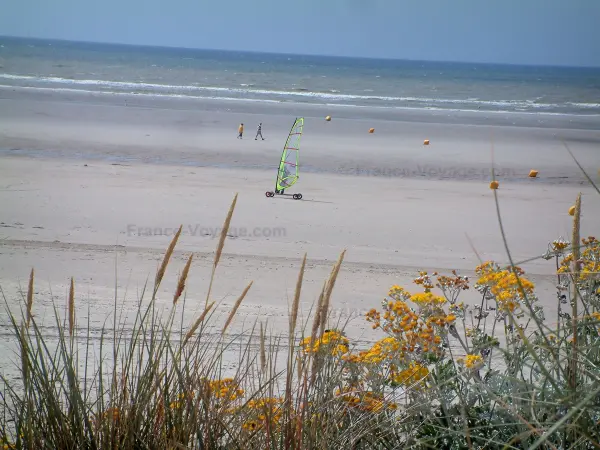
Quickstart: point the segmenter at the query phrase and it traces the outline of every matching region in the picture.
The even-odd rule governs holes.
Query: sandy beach
[[[489,186],[492,155],[500,185],[498,193],[503,224],[514,261],[519,262],[541,255],[554,238],[570,236],[571,218],[567,212],[580,191],[583,195],[582,236],[598,234],[600,196],[590,187],[560,140],[564,139],[594,181],[598,181],[600,130],[597,116],[574,120],[565,116],[436,112],[401,110],[390,112],[371,109],[207,100],[179,101],[148,96],[112,96],[13,88],[0,90],[0,287],[11,308],[19,308],[31,268],[36,272],[35,313],[52,334],[52,299],[63,309],[70,276],[75,278],[78,320],[100,330],[114,306],[115,289],[125,311],[133,309],[144,283],[151,281],[174,231],[182,224],[184,230],[158,298],[165,310],[170,309],[177,278],[191,252],[195,257],[187,287],[186,309],[190,318],[203,308],[219,231],[235,193],[239,195],[222,264],[218,269],[212,295],[224,315],[249,281],[255,281],[231,329],[237,331],[265,318],[275,332],[287,329],[287,312],[303,254],[309,255],[301,306],[305,318],[340,252],[347,250],[332,302],[334,317],[346,318],[377,307],[391,285],[398,284],[417,290],[410,282],[422,270],[448,272],[454,268],[471,277],[480,259],[508,262],[498,222],[493,193]],[[305,117],[299,183],[290,191],[303,193],[303,201],[265,197],[264,192],[273,188],[278,160],[289,129],[297,115]],[[540,259],[520,264],[538,285],[538,295],[549,312],[555,311],[554,262]],[[360,318],[347,328],[348,336],[369,342],[381,336]],[[1,312],[3,346],[8,345],[7,316],[4,307]],[[261,122],[266,141],[253,140],[257,124]],[[246,124],[244,140],[235,139],[239,122]],[[537,180],[526,177],[530,169],[540,170]],[[464,298],[478,298],[471,291]]]

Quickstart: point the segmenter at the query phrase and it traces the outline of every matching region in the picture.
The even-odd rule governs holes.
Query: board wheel
[[[302,194],[297,193],[299,194],[293,194],[293,198],[298,200],[302,198]]]
[[[268,191],[265,193],[266,197],[274,197],[274,193],[270,191]]]

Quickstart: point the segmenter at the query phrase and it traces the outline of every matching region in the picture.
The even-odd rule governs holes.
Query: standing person
[[[260,134],[261,139],[264,140],[264,137],[262,135],[262,123],[260,123],[257,129],[257,133],[256,134],[255,139],[256,141],[258,137]]]
[[[239,132],[238,139],[242,139],[244,128],[244,127],[243,123],[241,123],[238,129],[238,134]]]

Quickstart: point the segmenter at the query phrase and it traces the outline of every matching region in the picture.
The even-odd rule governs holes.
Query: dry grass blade
[[[26,325],[28,329],[32,315],[33,297],[34,270],[33,267],[30,273],[28,288],[27,297],[27,308]]]
[[[320,327],[321,319],[321,311],[323,307],[323,302],[326,289],[326,281],[325,281],[322,288],[317,304],[311,332],[311,344],[313,344],[315,340]]]
[[[212,303],[205,308],[203,312],[190,329],[186,335],[183,342],[182,347],[183,345],[184,347],[187,342],[193,335],[205,319],[207,315],[214,305],[216,303],[213,301]]]
[[[287,424],[286,429],[286,441],[289,441],[291,434],[290,422],[292,407],[291,403],[292,397],[291,393],[292,389],[293,364],[295,337],[295,330],[299,306],[299,302],[304,273],[306,262],[306,253],[303,258],[296,285],[295,293],[290,319],[288,341],[288,357],[287,372],[286,387],[284,403],[286,406],[286,420]],[[298,369],[301,367],[298,364]]]
[[[191,254],[181,275],[178,282],[177,289],[174,296],[173,301],[174,306],[182,294],[185,288],[185,284],[193,258],[193,254]]]
[[[587,173],[583,168],[579,162],[575,157],[566,143],[566,142],[562,141],[565,147],[575,162],[586,178],[598,193],[600,194],[600,190]]]
[[[20,341],[20,347],[21,365],[22,375],[25,387],[27,390],[29,375],[29,359],[27,354],[28,352],[28,342],[26,336],[26,328],[22,322],[21,324],[19,337]]]
[[[251,281],[247,287],[244,290],[240,296],[237,300],[222,330],[221,334],[223,335],[233,319],[241,303],[249,290],[253,283],[253,281]]]
[[[262,322],[260,324],[260,357],[261,369],[264,371],[266,368],[267,363],[266,360],[265,336],[265,335]]]
[[[208,290],[206,299],[205,304],[208,305],[209,300],[212,289],[212,285],[214,280],[215,272],[221,257],[227,235],[237,200],[238,194],[236,193],[233,200],[231,204],[222,229],[219,241],[217,247],[214,260],[211,277]]]
[[[182,230],[182,225],[181,225],[172,240],[166,252],[160,267],[156,275],[155,280],[155,284],[154,293],[155,295],[157,291],[163,278],[170,259]]]
[[[317,334],[319,330],[321,322],[321,313],[323,306],[323,301],[326,289],[326,282],[324,282],[317,304],[313,321],[311,333],[310,342],[311,348],[314,346],[317,338]],[[317,367],[317,360],[312,352],[309,354],[309,358],[312,359],[311,377],[311,386],[314,382],[316,377]]]
[[[75,313],[74,290],[74,280],[72,276],[71,278],[70,287],[68,301],[68,305],[69,327],[69,333],[72,337],[75,323]]]
[[[291,341],[295,333],[296,328],[299,305],[301,290],[303,282],[303,277],[305,269],[307,255],[305,253],[302,263],[298,277],[296,285],[295,293],[290,319],[290,335],[289,337]]]
[[[472,241],[466,232],[465,235],[472,250],[478,259],[481,265],[484,261],[483,260],[477,251]]]
[[[320,315],[320,321],[321,319],[320,328],[320,332],[321,336],[324,333],[325,327],[327,321],[330,301],[330,298],[336,281],[338,276],[339,272],[346,250],[344,250],[340,255],[336,263],[333,268],[330,276],[327,282],[326,290],[324,296],[322,308]]]
[[[573,222],[572,235],[572,244],[571,242],[573,257],[573,273],[575,274],[579,272],[580,262],[579,263],[580,255],[580,229],[581,207],[581,193],[579,193],[576,200],[575,207]],[[573,296],[577,296],[577,291],[575,291]]]
[[[578,286],[580,262],[580,248],[579,244],[580,240],[581,195],[580,192],[576,199],[572,233],[572,239],[573,273],[572,316],[573,337],[572,346],[572,357],[570,363],[570,385],[571,389],[575,390],[577,382],[577,357],[578,335],[577,325],[578,305]]]
[[[221,233],[217,249],[215,256],[214,265],[214,269],[218,266],[226,238],[228,231],[237,200],[238,194],[236,193],[233,200],[224,223]]]

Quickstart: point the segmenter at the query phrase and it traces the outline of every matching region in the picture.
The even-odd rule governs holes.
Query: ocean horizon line
[[[139,49],[195,52],[263,55],[268,56],[291,56],[303,58],[317,58],[362,61],[373,61],[407,63],[419,63],[431,65],[439,64],[460,65],[476,65],[488,67],[538,68],[566,70],[587,70],[600,71],[600,66],[539,64],[495,62],[471,61],[443,60],[434,60],[403,58],[358,56],[302,53],[288,53],[268,51],[240,50],[221,48],[190,47],[170,45],[136,44],[131,43],[67,39],[36,37],[26,36],[0,35],[0,39],[17,40],[35,42],[49,42],[65,44],[79,44],[97,46],[112,46],[118,48],[126,47]]]

